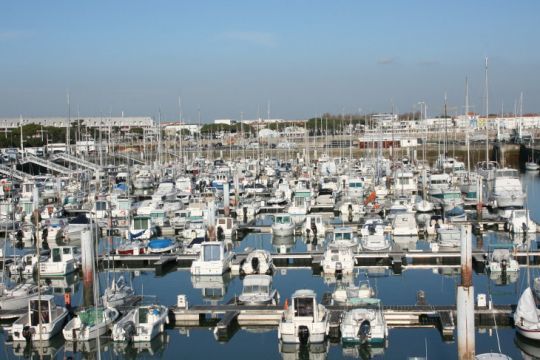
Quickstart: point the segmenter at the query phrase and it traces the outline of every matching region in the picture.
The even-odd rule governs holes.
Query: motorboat
[[[219,217],[216,219],[216,223],[217,233],[218,239],[230,239],[234,236],[236,235],[237,225],[233,218],[231,217]]]
[[[161,305],[143,305],[131,310],[116,323],[112,329],[112,339],[116,342],[143,342],[151,340],[160,333],[164,332],[166,324],[169,322],[168,317],[168,307]]]
[[[294,235],[295,225],[292,218],[290,214],[277,214],[273,217],[274,219],[271,227],[273,236],[285,237]]]
[[[279,302],[279,293],[272,286],[272,277],[268,275],[247,275],[243,280],[243,288],[242,293],[237,300],[242,304],[249,305],[262,305],[266,304],[277,305]]]
[[[38,263],[41,276],[64,276],[73,272],[78,268],[81,256],[80,253],[79,248],[71,246],[52,247],[50,257],[46,261]]]
[[[321,263],[322,270],[326,274],[349,274],[353,272],[355,263],[354,252],[358,245],[354,241],[341,239],[343,240],[335,240],[328,244],[328,247],[323,256]]]
[[[248,275],[257,274],[270,274],[273,272],[274,268],[272,257],[269,251],[261,249],[255,249],[248,254],[245,260],[241,263],[240,272],[242,274]]]
[[[101,297],[103,305],[107,307],[117,307],[123,305],[134,296],[134,290],[131,286],[126,283],[124,276],[120,276],[116,281],[114,280],[112,281],[110,286],[106,288],[102,297]]]
[[[362,249],[368,251],[383,251],[389,249],[391,245],[389,234],[385,231],[385,227],[384,223],[381,219],[375,218],[367,219],[361,229],[361,240],[360,240]]]
[[[25,308],[28,304],[29,299],[33,298],[37,295],[40,290],[42,294],[49,294],[51,289],[47,286],[39,286],[35,284],[27,282],[28,283],[20,283],[8,288],[3,283],[0,287],[0,310],[14,310],[21,309]]]
[[[395,236],[406,236],[417,235],[419,230],[418,231],[418,226],[416,221],[415,214],[410,212],[406,212],[398,214],[394,217],[392,222],[393,234]]]
[[[518,333],[526,338],[533,340],[540,340],[540,311],[537,307],[535,298],[531,288],[527,287],[520,297],[513,317],[515,326]]]
[[[278,327],[278,338],[284,343],[308,344],[317,343],[322,343],[325,339],[328,332],[328,317],[326,308],[322,305],[317,303],[315,291],[303,289],[294,292],[291,299],[291,304],[287,305]]]
[[[344,305],[349,306],[361,304],[368,304],[370,300],[365,300],[372,298],[375,294],[375,290],[371,286],[368,280],[363,280],[358,283],[358,285],[352,284],[354,283],[338,282],[336,288],[332,294],[332,305]]]
[[[530,219],[529,212],[525,209],[512,209],[506,225],[507,229],[512,233],[536,233],[537,229],[537,225],[534,221]]]
[[[495,176],[490,197],[494,207],[502,208],[513,207],[521,208],[524,204],[526,195],[523,191],[522,185],[519,177],[519,173],[516,169],[504,168],[495,170]]]
[[[510,249],[494,249],[489,256],[487,267],[491,273],[496,273],[507,272],[507,273],[519,271],[519,263],[513,257],[509,250]]]
[[[28,311],[14,322],[11,329],[11,333],[14,341],[48,341],[60,332],[65,323],[68,315],[68,311],[55,303],[53,295],[40,295],[32,297],[28,302]]]
[[[388,335],[388,330],[380,302],[365,308],[356,308],[346,312],[340,324],[341,338],[343,345],[356,344],[380,344],[384,342]]]
[[[445,227],[440,227],[436,229],[437,239],[439,246],[447,248],[449,247],[453,248],[461,246],[461,229],[456,226],[449,225]]]
[[[310,214],[306,215],[306,219],[302,226],[303,228],[303,233],[308,237],[323,237],[324,239],[327,229],[327,227],[325,223],[322,215],[318,214]]]
[[[128,240],[121,243],[115,250],[116,255],[141,255],[147,253],[148,248],[147,247],[147,241],[138,240],[134,240],[130,241]]]
[[[126,230],[126,237],[131,240],[135,239],[142,240],[146,240],[156,235],[157,231],[151,220],[151,217],[146,215],[139,215],[133,217],[131,221],[130,226],[128,230]]]
[[[221,275],[230,269],[230,264],[233,257],[233,252],[225,252],[224,244],[221,242],[209,241],[211,242],[204,242],[200,244],[201,249],[198,260],[193,261],[191,268],[191,275]]]
[[[115,308],[105,307],[95,307],[91,308],[85,309],[77,312],[76,316],[71,319],[66,325],[62,331],[65,340],[70,341],[87,341],[98,338],[106,333],[111,328],[113,323],[119,316],[119,312]]]
[[[148,253],[170,253],[175,251],[178,247],[178,243],[175,239],[167,238],[161,237],[163,238],[157,238],[153,239],[148,242],[147,249]]]

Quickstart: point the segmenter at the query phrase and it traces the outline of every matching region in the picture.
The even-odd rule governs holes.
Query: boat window
[[[129,210],[130,208],[130,202],[128,201],[122,201],[118,202],[118,208],[121,210]]]
[[[105,202],[96,202],[96,210],[99,211],[105,211],[107,208],[107,203]]]
[[[220,259],[220,246],[218,245],[206,245],[208,246],[204,246],[204,261],[219,261]]]
[[[59,262],[61,261],[60,248],[53,248],[52,252],[52,256],[53,262]]]
[[[353,235],[349,232],[337,232],[339,233],[335,233],[335,240],[351,240],[352,236]]]
[[[308,317],[310,316],[312,317],[314,312],[313,305],[313,299],[311,298],[295,298],[294,301],[295,316],[304,316]]]
[[[64,255],[68,255],[71,254],[71,248],[63,248],[63,253]]]
[[[244,286],[244,292],[247,293],[268,293],[268,286],[262,285],[246,285],[248,286]]]
[[[139,323],[147,323],[148,321],[148,314],[149,312],[147,308],[139,308]]]
[[[39,324],[39,311],[39,301],[37,300],[31,300],[30,308],[31,326],[35,326]],[[42,323],[48,323],[49,321],[49,314],[48,307],[49,305],[47,300],[41,300],[41,319]]]
[[[138,230],[141,229],[147,229],[148,227],[148,223],[149,219],[145,218],[135,218],[134,221],[134,229]]]

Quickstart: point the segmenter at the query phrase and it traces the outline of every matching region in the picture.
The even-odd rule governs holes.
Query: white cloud
[[[219,37],[227,40],[244,42],[266,47],[273,47],[277,46],[277,42],[276,38],[274,34],[265,32],[247,31],[234,31],[230,32],[226,32],[222,33]]]

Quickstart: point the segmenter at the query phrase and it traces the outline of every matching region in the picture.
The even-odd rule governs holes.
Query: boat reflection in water
[[[77,353],[81,354],[83,358],[92,358],[94,354],[100,351],[102,353],[108,351],[113,343],[108,337],[100,337],[99,343],[97,339],[93,339],[88,341],[66,341],[64,345],[64,349],[66,352]]]
[[[272,244],[276,252],[281,254],[290,253],[295,244],[295,240],[294,236],[282,236],[284,237],[273,236],[272,239]]]
[[[17,357],[22,357],[26,359],[32,359],[34,358],[46,360],[52,359],[56,359],[60,356],[60,352],[63,347],[63,338],[61,334],[60,334],[47,341],[23,342],[17,341],[12,343],[13,349],[13,354]],[[10,343],[6,343],[7,346]]]
[[[329,346],[327,342],[317,343],[311,344],[303,344],[285,343],[279,342],[279,350],[281,354],[283,360],[298,360],[302,359],[319,360],[323,360],[327,358],[328,350]]]
[[[223,299],[227,292],[228,286],[231,280],[230,272],[228,272],[223,275],[192,275],[191,278],[192,285],[194,289],[200,289],[202,293],[203,300],[208,302],[212,304],[216,304]]]
[[[398,246],[402,250],[416,250],[417,248],[418,236],[410,235],[401,235],[399,236],[393,236],[394,246]]]
[[[52,290],[54,295],[63,295],[69,287],[71,294],[73,294],[80,289],[80,281],[79,283],[80,277],[77,272],[73,272],[65,276],[54,277],[48,278],[40,278],[40,284],[49,286]]]
[[[363,344],[359,345],[343,346],[342,349],[342,356],[347,357],[358,359],[371,359],[375,357],[383,357],[385,349],[387,346],[387,340],[383,343],[375,345]]]
[[[130,343],[124,342],[115,342],[112,344],[112,348],[115,355],[119,356],[123,359],[134,359],[152,357],[163,358],[164,353],[169,341],[169,337],[166,331],[155,336],[150,342],[134,342]]]
[[[521,351],[522,359],[527,360],[540,359],[540,342],[528,339],[516,333],[514,340],[514,342]]]

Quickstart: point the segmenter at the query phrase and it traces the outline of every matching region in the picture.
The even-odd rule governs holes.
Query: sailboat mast
[[[466,77],[465,82],[465,111],[466,121],[469,121],[469,94],[468,81],[468,77]],[[470,174],[470,164],[469,133],[469,126],[467,126],[466,134],[467,154],[467,169]]]
[[[485,61],[485,99],[486,111],[485,113],[486,117],[485,121],[486,133],[486,163],[489,162],[489,130],[488,125],[489,121],[489,98],[488,77],[488,59],[486,56]]]

